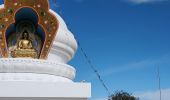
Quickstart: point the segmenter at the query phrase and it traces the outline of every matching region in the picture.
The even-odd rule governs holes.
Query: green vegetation
[[[117,91],[119,92],[116,92],[112,95],[110,96],[108,100],[139,100],[139,98],[137,98],[126,92],[122,91]]]

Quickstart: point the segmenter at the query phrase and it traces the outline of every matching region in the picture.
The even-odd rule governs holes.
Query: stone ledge
[[[64,77],[69,79],[72,80],[75,78],[76,71],[72,66],[65,64],[57,62],[52,61],[48,61],[35,59],[17,58],[8,58],[4,59],[4,58],[2,59],[1,57],[0,62],[0,73],[29,73],[46,74],[58,76]]]
[[[51,99],[48,100],[53,100],[52,98],[58,98],[57,100],[67,100],[67,98],[78,98],[76,99],[78,100],[86,100],[84,99],[82,98],[86,98],[86,99],[91,97],[91,84],[87,83],[67,83],[45,82],[0,82],[0,98],[4,97],[6,98],[11,98],[9,97],[15,98],[13,97],[20,98],[28,98],[26,97],[33,98],[51,98]],[[39,99],[34,99],[36,100],[41,100]],[[34,100],[33,99],[29,99],[32,100]],[[72,99],[68,99],[71,100],[73,100]],[[16,99],[11,99],[14,100]],[[6,99],[8,100],[10,99]]]
[[[50,97],[46,98],[46,97],[41,98],[37,97],[25,98],[14,97],[8,98],[10,97],[4,98],[6,97],[0,97],[0,100],[87,100],[87,98],[48,98]]]

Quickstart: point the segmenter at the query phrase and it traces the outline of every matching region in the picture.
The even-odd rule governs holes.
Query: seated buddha
[[[17,58],[21,57],[30,58],[36,58],[37,57],[37,53],[33,46],[32,42],[29,38],[29,33],[26,31],[25,30],[22,34],[22,35],[21,39],[17,42],[16,48],[11,52],[12,56],[12,57]]]

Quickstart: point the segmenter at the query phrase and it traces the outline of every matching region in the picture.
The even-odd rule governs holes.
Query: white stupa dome
[[[59,22],[59,28],[55,39],[50,53],[48,59],[49,60],[53,60],[66,63],[73,58],[74,55],[77,49],[77,43],[73,35],[67,27],[63,19],[56,13],[52,10],[49,11],[52,12],[57,18]]]
[[[17,100],[52,100],[88,100],[91,95],[91,84],[83,82],[79,83],[74,81],[76,74],[76,69],[67,63],[74,57],[78,45],[74,36],[67,26],[63,19],[57,13],[50,9],[50,1],[48,0],[4,0],[4,4],[0,5],[0,12],[1,16],[0,27],[0,90],[0,100]]]

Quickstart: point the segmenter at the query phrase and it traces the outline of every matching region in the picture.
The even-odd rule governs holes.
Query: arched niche
[[[13,23],[7,28],[6,33],[6,39],[7,45],[9,52],[9,56],[12,57],[13,57],[12,51],[13,51],[18,48],[19,43],[22,38],[24,32],[27,31],[29,35],[29,41],[31,41],[32,47],[32,49],[34,49],[36,53],[36,57],[34,58],[39,58],[39,57],[41,53],[42,47],[44,43],[45,39],[45,33],[43,29],[39,24],[38,26],[38,19],[39,21],[37,13],[32,9],[27,7],[23,8],[22,8],[17,11],[15,15],[15,23]]]
[[[1,16],[0,17],[1,21],[0,19],[0,53],[2,57],[3,58],[7,58],[10,56],[10,52],[8,49],[9,45],[7,43],[8,39],[11,35],[12,33],[16,33],[17,29],[18,23],[23,23],[23,21],[31,22],[36,28],[36,35],[38,35],[41,39],[41,41],[43,41],[42,49],[38,59],[47,59],[49,52],[51,48],[56,35],[59,27],[59,23],[55,15],[52,13],[50,11],[49,5],[49,1],[47,0],[38,0],[4,0],[4,7],[0,9]]]

